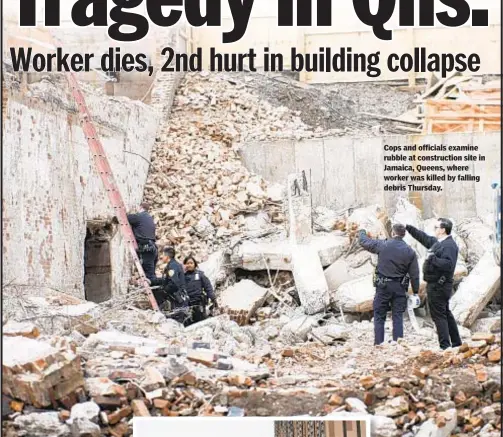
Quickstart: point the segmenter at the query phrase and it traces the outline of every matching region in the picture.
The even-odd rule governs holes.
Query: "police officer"
[[[188,321],[188,312],[189,300],[186,291],[184,273],[182,265],[175,260],[175,249],[172,247],[164,247],[162,254],[161,259],[166,265],[162,278],[155,278],[150,281],[152,286],[161,286],[161,289],[154,289],[153,293],[160,308],[162,309],[167,301],[170,303],[171,308],[172,318],[184,324]]]
[[[194,323],[201,321],[207,318],[206,307],[208,300],[212,302],[215,308],[218,308],[213,288],[210,281],[202,271],[198,269],[198,264],[193,256],[189,256],[184,259],[186,289],[189,297],[189,305],[192,311],[192,318],[191,322]]]
[[[405,226],[411,236],[428,249],[427,257],[423,265],[423,277],[427,284],[427,296],[431,317],[436,326],[439,342],[441,349],[460,346],[462,343],[455,319],[449,308],[449,302],[452,292],[454,271],[456,266],[459,249],[451,234],[453,225],[451,221],[445,218],[439,218],[435,226],[435,237],[429,235],[410,225]]]
[[[407,304],[407,292],[410,279],[414,295],[419,292],[419,267],[415,251],[402,240],[405,235],[405,225],[395,224],[392,228],[392,238],[388,240],[378,240],[369,238],[365,230],[359,230],[359,243],[363,248],[372,253],[378,254],[378,261],[375,280],[376,292],[374,300],[374,318],[375,346],[384,342],[385,322],[387,313],[391,307],[393,327],[392,333],[394,341],[403,337],[403,317]]]
[[[127,216],[129,223],[131,226],[138,245],[138,255],[147,279],[151,280],[155,278],[155,267],[157,263],[158,255],[158,251],[155,242],[155,232],[156,228],[153,218],[149,213],[150,207],[148,203],[144,202],[140,206],[138,213],[134,214],[128,214]]]

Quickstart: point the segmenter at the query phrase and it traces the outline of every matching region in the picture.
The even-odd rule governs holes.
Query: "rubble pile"
[[[370,322],[348,322],[340,316],[306,316],[300,312],[241,327],[226,314],[186,327],[145,310],[150,320],[150,331],[141,336],[125,332],[134,330],[124,318],[124,330],[105,329],[89,335],[60,337],[32,334],[36,338],[26,338],[24,326],[17,334],[13,324],[3,342],[30,342],[28,355],[25,348],[6,347],[2,375],[4,384],[2,398],[3,430],[7,436],[132,436],[132,418],[140,416],[207,416],[336,415],[366,413],[372,415],[373,436],[423,435],[428,430],[437,430],[431,436],[449,429],[453,436],[497,435],[501,427],[500,386],[501,344],[493,333],[466,333],[462,347],[449,351],[436,351],[436,339],[417,336],[406,323],[406,340],[374,348],[372,344],[373,328]],[[17,384],[19,379],[43,381],[30,386],[30,393]],[[72,364],[70,371],[58,365],[58,356]]]
[[[224,75],[195,74],[187,74],[176,95],[169,121],[159,136],[152,158],[152,164],[143,199],[152,203],[161,245],[169,243],[176,245],[181,253],[193,252],[202,259],[231,236],[240,235],[250,229],[255,230],[283,220],[281,187],[273,186],[269,187],[263,179],[248,172],[239,161],[237,144],[244,141],[255,141],[269,139],[298,139],[322,135],[330,135],[330,132],[314,133],[311,128],[302,122],[297,114],[284,107],[276,107],[246,90],[246,84],[227,79]]]

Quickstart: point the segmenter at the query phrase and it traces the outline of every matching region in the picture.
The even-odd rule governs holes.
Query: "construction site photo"
[[[342,424],[315,422],[313,418],[344,419],[344,436],[399,437],[496,437],[501,435],[501,138],[500,1],[491,2],[488,26],[394,28],[393,41],[382,43],[369,28],[337,10],[333,27],[276,27],[275,9],[258,0],[242,42],[223,44],[219,27],[153,27],[142,41],[122,44],[109,38],[106,27],[19,27],[19,1],[3,7],[2,120],[2,435],[9,437],[132,437],[134,417],[275,417],[274,434],[283,437],[298,435],[295,418],[313,419],[309,436],[342,435]],[[383,67],[379,78],[362,71],[294,71],[288,61],[292,47],[302,54],[319,52],[320,47],[352,47],[353,52],[410,53],[423,46],[429,52],[476,52],[481,59],[478,73],[393,72]],[[117,69],[104,72],[98,61],[82,72],[18,71],[13,54],[24,48],[40,53],[64,52],[106,54],[110,48],[135,55],[143,54],[153,73]],[[245,59],[242,71],[212,71],[207,55],[199,72],[162,71],[166,46],[178,54],[245,53],[251,48],[284,54],[284,71],[267,71],[259,55],[253,69]],[[420,269],[416,288],[412,266],[404,289],[402,315],[393,302],[378,314],[382,252],[376,249],[399,237]],[[423,269],[447,237],[457,249],[445,313],[439,317],[429,278]],[[444,345],[438,317],[446,321],[452,341]],[[223,15],[222,25],[231,28],[232,15]],[[377,317],[385,317],[382,333]]]

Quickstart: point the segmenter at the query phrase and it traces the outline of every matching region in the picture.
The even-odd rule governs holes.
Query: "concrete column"
[[[288,188],[287,192],[288,206],[289,232],[289,236],[291,244],[300,244],[309,243],[312,237],[312,209],[311,188],[308,181],[309,175],[304,172],[289,175],[287,180]]]

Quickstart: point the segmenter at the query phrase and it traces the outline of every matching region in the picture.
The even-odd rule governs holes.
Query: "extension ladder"
[[[136,250],[138,246],[131,227],[127,218],[127,214],[124,202],[115,180],[104,149],[92,120],[90,113],[86,104],[84,96],[73,72],[64,72],[79,111],[82,128],[91,151],[94,163],[104,185],[109,199],[115,211],[116,216],[119,222],[121,232],[127,244],[137,270],[140,276],[140,282],[147,295],[153,309],[159,311],[158,304],[151,290]],[[56,37],[52,36],[53,40],[57,41]]]

